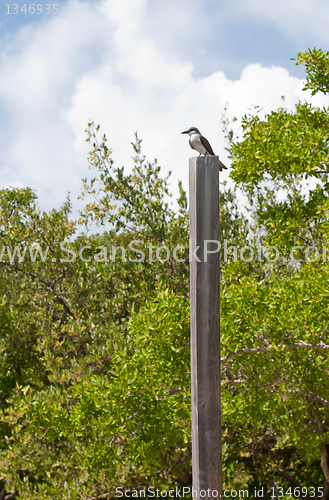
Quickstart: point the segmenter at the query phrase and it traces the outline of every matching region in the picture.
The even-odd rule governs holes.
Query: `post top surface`
[[[219,158],[216,154],[216,156],[202,156],[190,157],[189,160],[189,164],[190,168],[200,167],[204,168],[209,167],[215,168],[214,167],[219,169]]]

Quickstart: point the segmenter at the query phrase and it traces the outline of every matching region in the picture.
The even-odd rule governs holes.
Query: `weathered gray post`
[[[219,260],[219,166],[218,156],[200,156],[189,159],[190,244],[190,278],[191,320],[191,381],[192,403],[192,474],[193,490],[197,491],[193,498],[199,500],[201,489],[203,498],[214,498],[217,492],[219,498],[222,494],[221,425],[220,384],[220,315]]]

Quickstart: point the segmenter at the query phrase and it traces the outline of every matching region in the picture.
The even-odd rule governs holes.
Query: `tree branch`
[[[54,279],[51,284],[50,283],[49,289],[52,290],[54,289],[56,284],[63,278],[64,278],[66,274],[64,269],[61,275]]]
[[[101,500],[101,499],[109,497],[112,494],[108,492],[109,493],[105,493],[100,495],[96,497],[91,497],[84,500]],[[80,494],[79,494],[82,499],[84,497]]]
[[[322,340],[317,344],[313,344],[307,343],[301,340],[289,345],[283,345],[279,344],[278,346],[274,346],[268,343],[266,347],[246,348],[241,348],[236,351],[230,352],[225,357],[221,358],[221,362],[225,362],[234,357],[238,356],[242,354],[253,354],[263,352],[268,352],[277,350],[280,348],[287,349],[285,350],[303,348],[312,349],[329,350],[329,345],[323,343]]]
[[[329,402],[325,399],[320,396],[319,396],[314,393],[310,391],[308,394],[314,399],[319,402],[328,407],[329,407]]]
[[[0,261],[0,264],[7,266],[14,270],[18,271],[31,277],[34,279],[37,279],[48,287],[49,287],[49,283],[48,283],[39,277],[35,274],[18,267],[17,264],[14,265],[8,262],[2,261]]]
[[[329,483],[329,471],[328,464],[327,449],[325,444],[321,442],[320,448],[321,450],[320,455],[321,459],[320,464],[324,475],[327,482]],[[321,420],[319,416],[315,411],[314,414],[317,422],[319,433],[322,437],[324,433],[322,424]]]
[[[47,286],[47,288],[49,291],[53,290],[55,286],[61,279],[65,277],[65,269],[62,274],[56,278],[50,284],[35,274],[18,267],[17,264],[14,265],[8,262],[0,261],[0,264],[7,266],[14,270],[22,273],[27,275],[40,282]],[[61,295],[58,295],[57,298],[58,302],[63,306],[67,314],[69,314],[72,318],[76,320],[76,316],[70,309],[70,305],[67,299]]]
[[[70,305],[66,298],[60,295],[58,295],[57,298],[58,302],[62,305],[63,305],[64,309],[68,315],[69,315],[75,320],[76,320],[76,316],[75,315],[70,309]]]
[[[327,457],[327,451],[326,446],[324,443],[321,447],[321,462],[320,462],[326,481],[329,482],[329,471]]]
[[[5,494],[6,496],[6,491],[5,486],[4,486],[0,493],[0,500],[4,500]]]
[[[296,478],[295,478],[288,473],[287,469],[281,470],[283,471],[278,470],[278,472],[281,476],[284,479],[294,486],[299,488],[300,490],[302,487],[302,486]],[[304,498],[307,500],[311,500],[311,499],[307,494]],[[318,498],[316,497],[315,497],[313,498]]]

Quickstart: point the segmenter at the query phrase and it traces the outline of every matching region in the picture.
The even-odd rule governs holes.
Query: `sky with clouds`
[[[10,2],[0,6],[0,187],[27,186],[37,190],[41,207],[46,210],[60,206],[69,191],[75,206],[81,185],[81,178],[90,175],[87,163],[88,147],[84,131],[90,118],[101,126],[101,132],[106,133],[116,164],[131,169],[133,152],[130,144],[136,130],[143,141],[143,150],[149,160],[157,158],[165,173],[172,169],[172,192],[177,193],[177,182],[180,178],[187,189],[188,158],[191,154],[187,137],[179,133],[190,126],[197,126],[209,140],[215,151],[228,166],[221,123],[221,116],[228,102],[228,117],[240,117],[256,104],[268,112],[282,105],[281,96],[285,96],[284,105],[290,110],[298,100],[310,99],[310,94],[302,91],[304,71],[291,60],[300,51],[315,47],[329,50],[329,31],[327,27],[329,4],[326,0],[57,0],[57,4]],[[311,100],[316,106],[329,105],[329,97],[318,95]]]

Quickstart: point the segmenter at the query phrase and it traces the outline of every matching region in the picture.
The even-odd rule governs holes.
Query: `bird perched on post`
[[[190,147],[200,153],[200,155],[207,155],[216,156],[209,142],[206,138],[202,136],[199,130],[195,127],[191,127],[181,134],[189,134],[189,143]],[[219,159],[219,170],[228,169]]]

